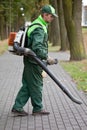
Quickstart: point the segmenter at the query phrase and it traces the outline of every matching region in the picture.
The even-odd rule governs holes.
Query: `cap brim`
[[[58,15],[56,14],[51,14],[55,17],[58,17]]]

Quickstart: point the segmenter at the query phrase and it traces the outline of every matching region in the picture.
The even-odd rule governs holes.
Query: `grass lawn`
[[[83,27],[82,30],[83,35],[85,33],[87,33],[87,27]]]
[[[2,40],[4,41],[0,41],[0,55],[4,53],[8,48],[8,46],[7,42],[9,41],[5,40]]]
[[[87,60],[83,60],[81,61],[66,62],[62,62],[60,63],[63,67],[71,76],[76,83],[78,87],[78,89],[80,89],[86,92],[87,92]]]
[[[58,52],[60,48],[60,46],[52,46],[52,44],[48,44],[48,51],[51,52]]]

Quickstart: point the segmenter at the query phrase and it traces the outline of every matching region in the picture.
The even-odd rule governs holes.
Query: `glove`
[[[47,74],[43,69],[42,73],[42,77],[45,78],[46,78]]]
[[[58,60],[56,59],[54,59],[50,57],[48,57],[47,62],[47,64],[51,65],[59,63],[58,62]]]

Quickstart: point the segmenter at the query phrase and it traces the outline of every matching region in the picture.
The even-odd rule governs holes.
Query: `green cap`
[[[46,5],[42,7],[41,12],[44,13],[52,14],[53,16],[58,17],[56,13],[55,14],[55,9],[50,5]]]

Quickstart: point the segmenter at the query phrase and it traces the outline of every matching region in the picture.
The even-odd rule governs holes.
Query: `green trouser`
[[[24,68],[22,80],[23,85],[18,93],[18,94],[16,98],[15,103],[13,107],[14,108],[17,110],[23,110],[23,107],[27,102],[30,96],[31,99],[31,101],[33,108],[33,112],[35,112],[39,111],[43,109],[42,100],[42,93],[43,83],[43,79],[41,73],[42,75],[42,68],[36,64],[28,63],[28,64],[24,66]]]

